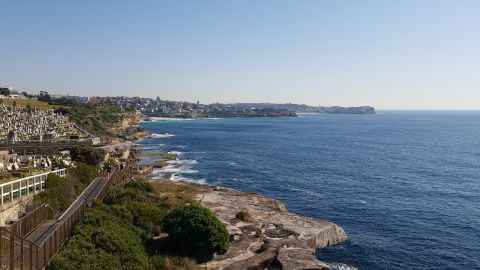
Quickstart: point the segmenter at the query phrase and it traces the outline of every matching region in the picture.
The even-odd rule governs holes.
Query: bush
[[[270,247],[270,246],[267,242],[263,242],[265,243],[262,243],[260,247],[258,247],[260,248],[256,250],[256,253],[261,253],[268,250]]]
[[[170,212],[165,218],[164,225],[164,229],[169,235],[169,242],[173,249],[180,254],[195,258],[199,261],[204,261],[212,258],[215,252],[223,253],[226,252],[229,246],[229,236],[226,228],[210,210],[197,205],[189,205],[177,208]]]
[[[152,197],[147,194],[149,193],[144,191],[150,189],[145,185],[151,185],[147,182],[141,181],[135,181],[136,183],[135,185],[133,181],[131,182],[127,182],[126,184],[114,186],[110,188],[107,197],[103,200],[108,204],[127,204],[131,202],[144,202],[151,201]]]
[[[100,149],[96,149],[92,147],[81,146],[77,146],[77,147],[71,149],[70,153],[71,155],[72,160],[79,162],[85,163],[89,165],[98,166],[103,160],[105,155],[104,151]]]
[[[63,249],[54,257],[49,265],[48,269],[77,269],[81,270],[94,269],[100,269],[105,270],[112,269],[151,269],[147,253],[140,239],[141,230],[131,224],[131,215],[127,214],[127,210],[117,206],[111,207],[101,205],[96,208],[88,210],[82,220],[75,228],[74,234]]]
[[[127,188],[131,188],[135,189],[149,193],[153,193],[155,191],[153,187],[149,182],[139,180],[141,181],[130,181],[125,184],[126,189]]]
[[[236,214],[236,218],[243,221],[249,221],[251,218],[250,213],[246,211],[242,211],[244,210],[241,211]]]
[[[160,229],[165,215],[165,211],[152,202],[132,202],[127,205],[127,207],[133,215],[133,224],[143,229],[145,232],[144,236],[148,238],[156,235],[160,233]]]
[[[89,165],[85,163],[78,163],[75,168],[70,168],[69,173],[72,178],[76,178],[85,186],[89,185],[96,177],[97,175],[97,167],[92,165]]]
[[[83,189],[79,186],[78,182],[70,181],[70,179],[58,176],[58,175],[52,173],[47,176],[45,189],[41,192],[35,195],[34,198],[35,201],[39,201],[50,205],[56,212],[60,212],[65,210],[69,207],[70,203],[74,201],[78,192]]]

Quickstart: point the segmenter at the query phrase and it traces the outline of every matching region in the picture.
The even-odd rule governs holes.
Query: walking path
[[[49,239],[50,235],[54,233],[58,228],[66,220],[85,202],[90,206],[95,198],[96,199],[104,188],[108,181],[107,177],[101,177],[95,179],[70,206],[60,217],[58,220],[52,221],[48,221],[43,224],[36,229],[27,236],[26,239],[40,246],[45,240]]]

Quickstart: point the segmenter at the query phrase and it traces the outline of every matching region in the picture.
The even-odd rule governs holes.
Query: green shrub
[[[148,182],[143,180],[139,180],[135,181],[130,181],[125,184],[126,189],[127,188],[131,188],[149,193],[154,193],[155,191],[154,187]]]
[[[260,247],[258,247],[260,248],[256,250],[256,253],[261,253],[268,250],[270,247],[270,246],[267,242],[263,242],[265,243],[262,243]]]
[[[200,261],[204,261],[212,258],[213,254],[216,252],[222,253],[226,252],[229,246],[229,236],[226,228],[210,210],[197,205],[187,205],[173,210],[165,217],[164,224],[164,229],[169,235],[169,242],[172,248],[179,253],[195,258]]]
[[[81,270],[94,269],[151,269],[150,265],[148,261],[148,256],[140,238],[141,231],[130,223],[128,215],[125,214],[125,209],[102,206],[88,210],[82,220],[75,228],[73,235],[66,245],[52,260],[48,268],[51,269],[77,269]],[[124,213],[120,215],[116,214]]]
[[[70,152],[72,160],[90,165],[97,166],[103,161],[105,154],[103,150],[85,146],[78,146],[71,149]]]
[[[149,199],[146,193],[132,188],[126,188],[122,185],[117,185],[119,186],[114,186],[110,188],[108,193],[105,199],[104,200],[105,203],[110,204],[127,204],[134,201],[138,202],[142,202],[149,201]]]
[[[243,210],[241,211],[236,214],[236,218],[243,221],[249,221],[251,218],[251,216],[249,212],[247,211],[243,211]]]
[[[132,202],[127,205],[127,207],[133,215],[133,224],[141,228],[145,231],[145,237],[151,237],[157,235],[160,231],[164,217],[166,213],[163,209],[159,207],[155,204],[151,202]]]
[[[75,168],[70,168],[69,173],[72,178],[76,178],[85,186],[87,186],[96,178],[97,174],[97,167],[92,165],[89,165],[85,163],[78,163]]]
[[[47,176],[45,188],[43,191],[35,195],[34,198],[35,201],[39,201],[50,205],[55,211],[60,212],[66,210],[73,201],[75,200],[76,196],[82,189],[78,182],[74,181],[70,181],[70,179],[65,177],[61,177],[57,175],[52,173]]]

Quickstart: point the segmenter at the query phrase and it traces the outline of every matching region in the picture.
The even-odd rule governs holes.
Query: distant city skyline
[[[136,96],[205,103],[262,102],[350,106],[370,105],[380,109],[480,109],[480,1],[433,1],[284,1],[280,0],[250,1],[70,1],[16,1],[0,0],[0,85],[13,87],[30,93],[45,90],[51,93],[85,96]]]

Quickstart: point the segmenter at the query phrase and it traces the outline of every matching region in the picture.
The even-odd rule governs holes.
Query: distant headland
[[[12,88],[0,87],[0,98],[6,102],[15,100],[18,102],[29,103],[36,100],[58,105],[83,104],[94,102],[104,102],[117,105],[123,109],[134,110],[145,116],[147,120],[151,117],[176,118],[221,118],[246,117],[250,118],[257,117],[296,117],[298,113],[316,113],[339,114],[375,114],[375,108],[371,106],[345,107],[337,106],[312,106],[304,104],[285,103],[281,104],[273,103],[222,103],[202,104],[198,101],[194,103],[192,102],[163,100],[158,97],[154,99],[151,98],[123,96],[109,97],[86,97],[66,95],[52,95],[45,91],[40,91],[39,95],[32,95]]]
[[[183,118],[215,118],[248,117],[296,117],[298,113],[317,113],[340,114],[375,114],[375,108],[370,106],[349,107],[333,106],[329,107],[323,106],[311,106],[303,104],[297,104],[287,103],[283,104],[269,103],[222,103],[202,104],[197,101],[196,103],[180,101],[172,101],[148,98],[121,96],[123,97],[95,97],[98,99],[114,103],[124,108],[133,108],[148,117]]]

